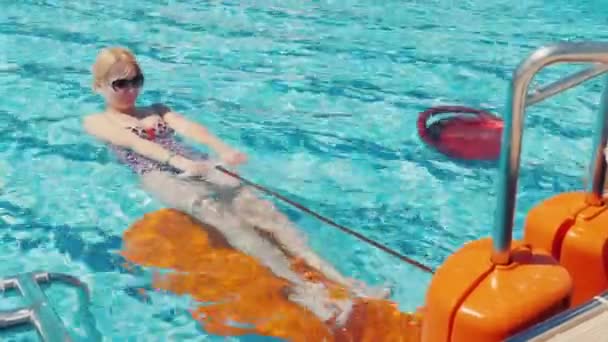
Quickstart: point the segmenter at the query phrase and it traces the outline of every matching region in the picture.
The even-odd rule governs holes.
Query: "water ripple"
[[[115,339],[130,339],[146,335],[197,336],[196,326],[164,326],[175,316],[163,314],[163,304],[142,302],[123,293],[129,278],[117,265],[119,259],[110,251],[119,247],[119,237],[130,222],[161,205],[140,189],[134,176],[115,162],[107,150],[82,132],[80,117],[101,108],[100,99],[91,92],[90,66],[98,49],[108,45],[126,45],[137,53],[146,73],[145,101],[162,101],[207,126],[252,157],[242,173],[418,260],[436,266],[464,242],[490,233],[495,207],[496,163],[466,163],[452,161],[422,144],[415,134],[416,113],[435,104],[454,103],[486,108],[502,116],[508,83],[515,66],[535,48],[548,42],[584,39],[606,39],[606,15],[593,1],[528,1],[507,4],[503,1],[362,1],[178,1],[114,2],[110,7],[103,1],[69,2],[27,0],[5,3],[0,21],[0,169],[0,211],[6,214],[0,236],[7,246],[0,256],[20,253],[26,256],[7,266],[20,271],[44,265],[88,277],[95,284],[98,303],[112,303],[97,312],[103,332]],[[594,81],[532,108],[526,119],[516,221],[518,235],[527,209],[547,196],[580,187],[590,146],[591,127],[601,85]],[[309,234],[312,246],[350,275],[396,282],[411,278],[416,271],[358,243],[347,244],[343,235],[285,207]],[[405,285],[394,296],[406,310],[419,306],[424,296]],[[553,80],[569,68],[552,67],[537,78],[542,82]],[[142,324],[136,329],[125,323],[135,319]],[[426,280],[417,276],[422,290]]]

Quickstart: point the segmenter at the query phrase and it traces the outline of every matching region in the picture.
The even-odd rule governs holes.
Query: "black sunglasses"
[[[125,89],[128,87],[139,88],[143,85],[144,81],[144,76],[141,74],[139,74],[134,77],[130,79],[120,79],[116,80],[111,83],[112,88],[116,91]]]

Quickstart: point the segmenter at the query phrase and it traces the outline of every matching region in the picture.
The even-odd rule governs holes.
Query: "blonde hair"
[[[129,49],[122,47],[108,47],[110,48],[105,48],[100,51],[92,67],[93,81],[93,87],[94,89],[101,85],[102,82],[106,81],[109,73],[114,65],[121,63],[125,65],[123,72],[126,74],[134,71],[138,73],[142,73],[141,69],[134,54]]]

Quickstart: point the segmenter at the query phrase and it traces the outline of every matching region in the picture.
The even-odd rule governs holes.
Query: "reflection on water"
[[[233,335],[254,334],[279,337],[295,341],[417,341],[419,330],[419,316],[400,312],[395,303],[387,300],[351,298],[355,304],[353,310],[344,326],[338,327],[334,321],[322,322],[311,312],[287,299],[291,283],[276,276],[255,259],[230,247],[213,227],[207,226],[176,210],[163,209],[146,215],[125,231],[122,255],[131,262],[139,265],[169,270],[154,277],[153,288],[191,297],[198,303],[191,310],[192,316],[199,321],[207,332],[220,335]],[[346,290],[299,260],[291,259],[292,269],[306,279],[327,286],[333,298],[337,299],[348,295]]]

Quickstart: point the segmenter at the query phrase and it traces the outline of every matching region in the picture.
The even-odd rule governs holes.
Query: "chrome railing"
[[[510,262],[510,254],[518,177],[519,171],[525,109],[529,105],[542,101],[552,96],[571,88],[608,71],[608,43],[592,42],[583,43],[562,43],[546,46],[538,49],[519,65],[514,74],[511,82],[504,119],[505,124],[503,134],[500,161],[497,200],[497,206],[493,230],[493,246],[492,261],[497,264],[506,264]],[[606,164],[604,157],[603,148],[606,144],[608,135],[608,82],[603,92],[601,109],[597,117],[596,130],[594,136],[592,160],[589,171],[590,179],[586,189],[590,194],[591,203],[601,203],[602,190],[605,178]],[[534,94],[528,95],[528,88],[534,76],[541,70],[550,65],[558,63],[586,63],[595,63],[594,66],[553,83],[548,86],[542,88]]]
[[[0,290],[2,292],[13,289],[18,290],[26,303],[25,307],[16,309],[11,311],[0,311],[0,329],[7,328],[28,323],[33,325],[37,331],[41,339],[46,342],[61,342],[72,341],[71,337],[62,321],[48,302],[47,298],[40,286],[41,284],[56,281],[79,288],[83,296],[86,303],[81,304],[89,305],[90,295],[87,285],[75,277],[68,275],[59,273],[37,272],[29,272],[6,278],[0,280]],[[94,322],[88,310],[84,310],[89,321],[85,328],[87,331],[87,340],[97,341],[102,339],[100,333],[96,330]]]

